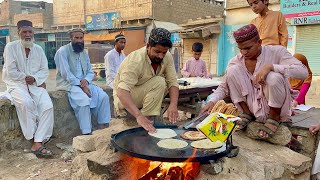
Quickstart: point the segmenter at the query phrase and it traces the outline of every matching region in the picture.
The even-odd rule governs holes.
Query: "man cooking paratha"
[[[172,47],[172,43],[170,39],[171,34],[168,30],[161,28],[156,28],[152,30],[146,47],[137,50],[128,55],[125,60],[121,64],[115,80],[114,87],[114,104],[117,115],[122,116],[126,115],[125,109],[135,117],[139,125],[140,125],[146,130],[152,133],[156,131],[153,125],[154,116],[160,116],[161,105],[164,97],[167,92],[169,92],[170,98],[170,104],[168,110],[169,121],[173,123],[177,122],[178,114],[177,105],[179,93],[178,84],[176,78],[176,72],[174,66],[174,62],[168,50]]]
[[[245,128],[251,121],[255,121],[263,123],[256,133],[259,139],[269,140],[275,134],[279,127],[281,121],[288,121],[291,113],[290,106],[292,101],[290,91],[290,85],[287,79],[290,77],[298,79],[305,79],[308,75],[307,68],[290,54],[287,49],[281,46],[261,46],[261,41],[256,27],[252,24],[242,27],[233,33],[235,39],[240,50],[240,54],[231,59],[222,82],[212,96],[208,104],[203,108],[201,112],[210,111],[217,102],[225,97],[230,96],[233,102],[241,113],[239,116],[242,120],[238,124],[240,128]]]

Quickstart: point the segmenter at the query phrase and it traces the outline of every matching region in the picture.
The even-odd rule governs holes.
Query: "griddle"
[[[180,149],[167,149],[159,147],[157,144],[161,139],[151,136],[142,127],[125,130],[116,134],[112,135],[111,142],[115,149],[125,154],[138,158],[155,161],[170,162],[183,162],[187,160],[191,162],[209,163],[209,160],[216,160],[220,158],[225,157],[231,151],[232,147],[232,141],[227,141],[221,148],[215,149],[194,149],[190,144],[194,141],[184,139],[180,137],[180,133],[184,131],[197,130],[195,129],[190,129],[186,130],[177,126],[170,125],[172,126],[156,126],[157,129],[162,128],[168,128],[173,130],[179,135],[173,138],[178,139],[188,142],[188,146],[184,148]]]

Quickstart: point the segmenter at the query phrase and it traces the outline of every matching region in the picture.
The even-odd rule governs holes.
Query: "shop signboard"
[[[0,29],[0,36],[9,36],[9,29]]]
[[[86,30],[91,30],[108,29],[113,29],[120,28],[121,26],[120,12],[109,12],[108,13],[98,14],[85,15],[85,22]]]
[[[297,25],[316,24],[320,24],[320,0],[281,0],[280,3],[281,11],[284,15],[287,18],[291,18],[292,20],[292,25]]]
[[[281,0],[280,3],[281,11],[287,19],[288,18],[300,17],[311,16],[315,16],[320,15],[320,0]]]
[[[298,17],[292,18],[292,25],[298,25],[313,24],[320,24],[320,15],[318,16],[314,16]]]

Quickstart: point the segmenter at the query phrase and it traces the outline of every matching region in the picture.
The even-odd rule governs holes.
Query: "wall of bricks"
[[[55,0],[53,9],[54,11],[54,25],[65,25],[80,24],[84,24],[84,18],[83,14],[99,14],[109,12],[120,12],[122,20],[127,20],[134,19],[150,17],[152,16],[152,0],[120,0],[122,1],[116,0],[92,0],[88,1],[80,0],[67,1],[63,0]]]
[[[84,24],[83,14],[99,14],[107,12],[120,12],[122,19],[126,20],[147,18],[151,18],[153,17],[157,20],[162,21],[166,21],[175,23],[179,24],[185,22],[189,19],[193,19],[204,16],[217,15],[223,15],[223,6],[216,5],[203,0],[133,0],[92,0],[88,1],[80,0],[67,1],[63,0],[55,0],[53,9],[54,11],[54,25],[61,25]]]
[[[22,14],[22,5],[20,1],[6,0],[0,4],[0,25],[16,25],[17,19],[22,20],[20,19],[25,19],[30,20],[36,24],[40,26],[39,22],[42,21],[43,26],[51,26],[52,22],[53,5],[50,3],[45,3],[45,7],[44,9],[28,7],[28,14]],[[16,17],[16,21],[14,16],[18,16],[20,17]],[[43,16],[39,15],[40,13],[44,15]],[[38,15],[33,15],[33,14],[37,14]],[[38,2],[34,2],[32,3],[36,3]]]
[[[37,14],[18,14],[14,16],[13,21],[14,24],[18,24],[16,23],[21,20],[28,19],[32,20],[33,26],[33,27],[38,28],[43,28],[44,26],[44,14],[40,13],[35,13]]]
[[[53,25],[55,26],[57,25],[84,24],[84,15],[83,17],[84,12],[84,8],[83,0],[74,0],[70,1],[60,0],[54,0],[53,9]]]
[[[154,16],[156,20],[174,22],[172,23],[180,24],[185,22],[189,19],[194,19],[200,17],[215,15],[222,15],[223,13],[223,6],[219,6],[214,4],[209,3],[209,1],[199,0],[155,0],[154,7]]]

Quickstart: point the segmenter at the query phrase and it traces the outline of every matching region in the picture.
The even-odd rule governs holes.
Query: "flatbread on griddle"
[[[223,143],[219,141],[213,142],[211,140],[207,139],[202,139],[204,140],[195,141],[191,143],[191,146],[198,149],[215,149],[219,148],[223,146]]]
[[[196,131],[185,131],[181,133],[180,136],[185,139],[190,140],[198,140],[205,139],[206,137],[202,132]]]
[[[160,129],[156,129],[156,133],[149,133],[151,132],[147,133],[151,136],[161,139],[165,139],[172,138],[176,136],[177,136],[177,134],[174,130],[170,129],[167,129],[164,128]]]
[[[164,140],[160,140],[157,144],[159,147],[167,149],[180,149],[188,146],[188,143],[186,141],[175,139],[162,139]]]

